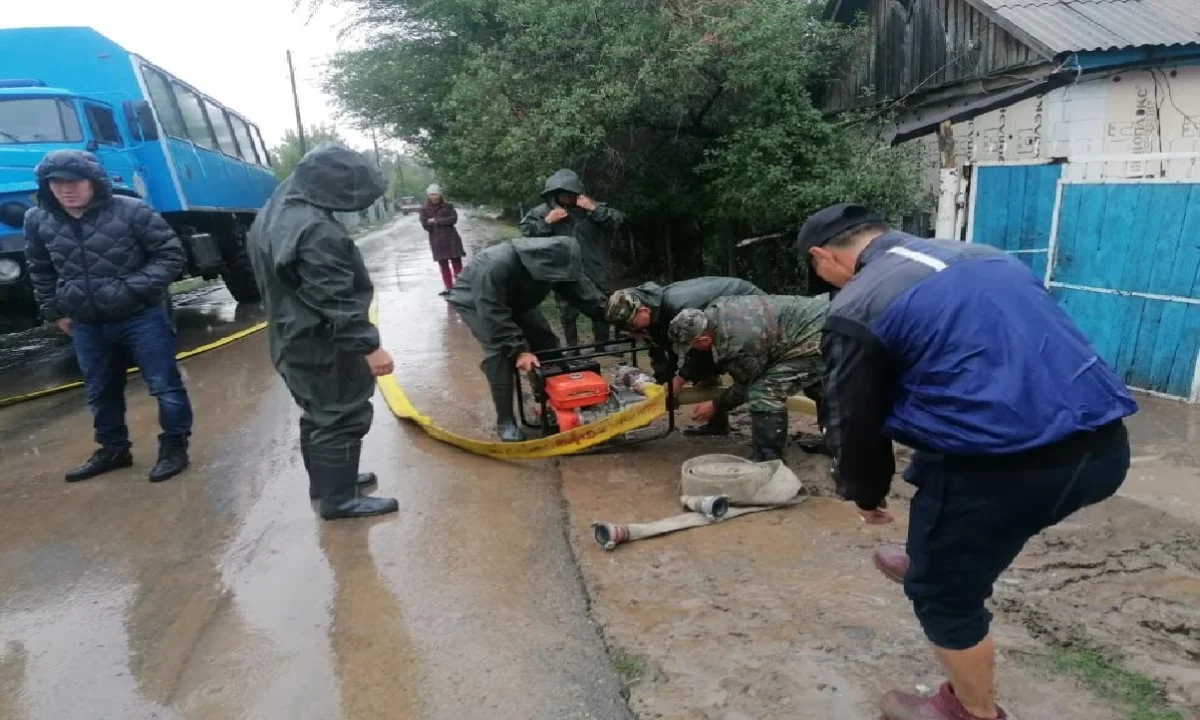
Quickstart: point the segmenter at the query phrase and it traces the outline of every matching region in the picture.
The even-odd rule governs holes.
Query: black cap
[[[836,292],[837,288],[817,275],[808,252],[811,248],[823,246],[838,236],[855,228],[876,224],[885,224],[880,214],[864,206],[850,203],[840,203],[826,208],[812,215],[805,223],[797,235],[794,248],[799,260],[803,264],[808,293],[812,295]]]
[[[44,173],[43,177],[47,180],[51,180],[80,181],[90,179],[84,172],[64,168],[60,168]]]
[[[798,233],[794,246],[795,253],[803,259],[807,256],[809,249],[822,246],[841,234],[862,226],[884,224],[884,219],[880,214],[862,205],[847,203],[840,203],[826,208],[812,215],[805,223]]]

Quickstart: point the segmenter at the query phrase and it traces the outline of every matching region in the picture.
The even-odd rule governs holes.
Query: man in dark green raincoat
[[[583,271],[579,242],[569,237],[521,238],[497,244],[476,253],[457,281],[447,298],[485,350],[481,367],[489,383],[497,415],[496,432],[504,442],[518,442],[525,438],[514,417],[514,370],[528,371],[539,363],[533,353],[559,347],[559,343],[539,306],[552,290],[582,313],[599,322],[603,322],[605,297]]]
[[[610,250],[611,238],[622,217],[620,212],[588,197],[578,174],[571,170],[561,168],[546,181],[542,195],[545,202],[530,210],[519,224],[521,234],[527,237],[567,236],[576,238],[580,247],[584,272],[602,293],[607,295],[607,280],[610,264]],[[558,294],[558,307],[567,347],[579,345],[577,322],[579,314],[568,299]],[[610,340],[610,329],[602,319],[593,323],[595,342],[600,343]]]
[[[310,479],[310,498],[320,499],[320,514],[326,520],[378,515],[398,511],[397,500],[362,496],[361,488],[375,483],[374,475],[357,473],[363,439],[373,420],[374,377],[393,372],[392,358],[380,346],[379,333],[367,316],[374,290],[360,252],[333,212],[358,212],[371,206],[384,192],[387,184],[370,160],[341,145],[327,142],[313,149],[299,162],[293,175],[283,182],[258,216],[249,233],[250,257],[267,311],[271,359],[303,412],[300,422],[300,451]]]
[[[651,358],[655,378],[658,383],[676,382],[676,396],[685,382],[700,383],[718,378],[720,373],[709,350],[689,350],[684,356],[682,367],[667,333],[672,320],[684,309],[703,309],[720,297],[767,294],[749,281],[736,278],[720,277],[702,277],[669,284],[665,287],[652,282],[617,291],[610,297],[606,310],[607,321],[619,329],[646,337],[652,345]],[[723,435],[729,433],[728,412],[718,410],[706,424],[684,430],[684,434],[692,436]]]

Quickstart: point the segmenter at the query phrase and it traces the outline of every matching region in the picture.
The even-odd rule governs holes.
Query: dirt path
[[[597,617],[617,666],[631,687],[631,706],[639,718],[726,720],[877,717],[876,701],[888,688],[940,683],[940,674],[900,588],[881,577],[871,564],[870,553],[879,542],[903,542],[907,503],[898,495],[898,524],[880,529],[863,525],[849,507],[833,499],[823,461],[795,452],[788,460],[819,497],[796,509],[753,516],[603,552],[592,540],[587,526],[594,520],[641,521],[677,513],[678,466],[687,457],[706,452],[745,451],[737,441],[689,441],[677,437],[620,456],[572,458],[563,462],[564,492],[570,504],[572,535]],[[1200,572],[1196,528],[1134,502],[1120,499],[1084,514],[1034,542],[998,587],[996,632],[1003,650],[997,671],[1001,700],[1016,717],[1090,720],[1132,717],[1066,675],[1049,670],[1042,659],[1062,644],[1083,641],[1106,648],[1126,648],[1130,668],[1169,682],[1175,707],[1200,708],[1197,645],[1200,627]]]

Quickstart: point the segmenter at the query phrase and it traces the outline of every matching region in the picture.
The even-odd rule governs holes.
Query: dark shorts
[[[985,606],[998,576],[1011,564],[1030,538],[1080,509],[1111,497],[1123,483],[1130,465],[1130,448],[1124,424],[1118,422],[1094,432],[1079,434],[1057,444],[1014,457],[980,459],[917,453],[905,476],[918,490],[911,504],[907,551],[911,563],[903,587],[928,638],[936,646],[952,650],[971,649],[988,635],[991,615]]]

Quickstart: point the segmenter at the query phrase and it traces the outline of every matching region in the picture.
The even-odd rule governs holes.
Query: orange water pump
[[[554,413],[558,432],[568,431],[595,419],[590,416],[607,414],[610,397],[610,388],[608,382],[598,372],[591,370],[579,371],[545,378],[545,390],[548,410]]]

